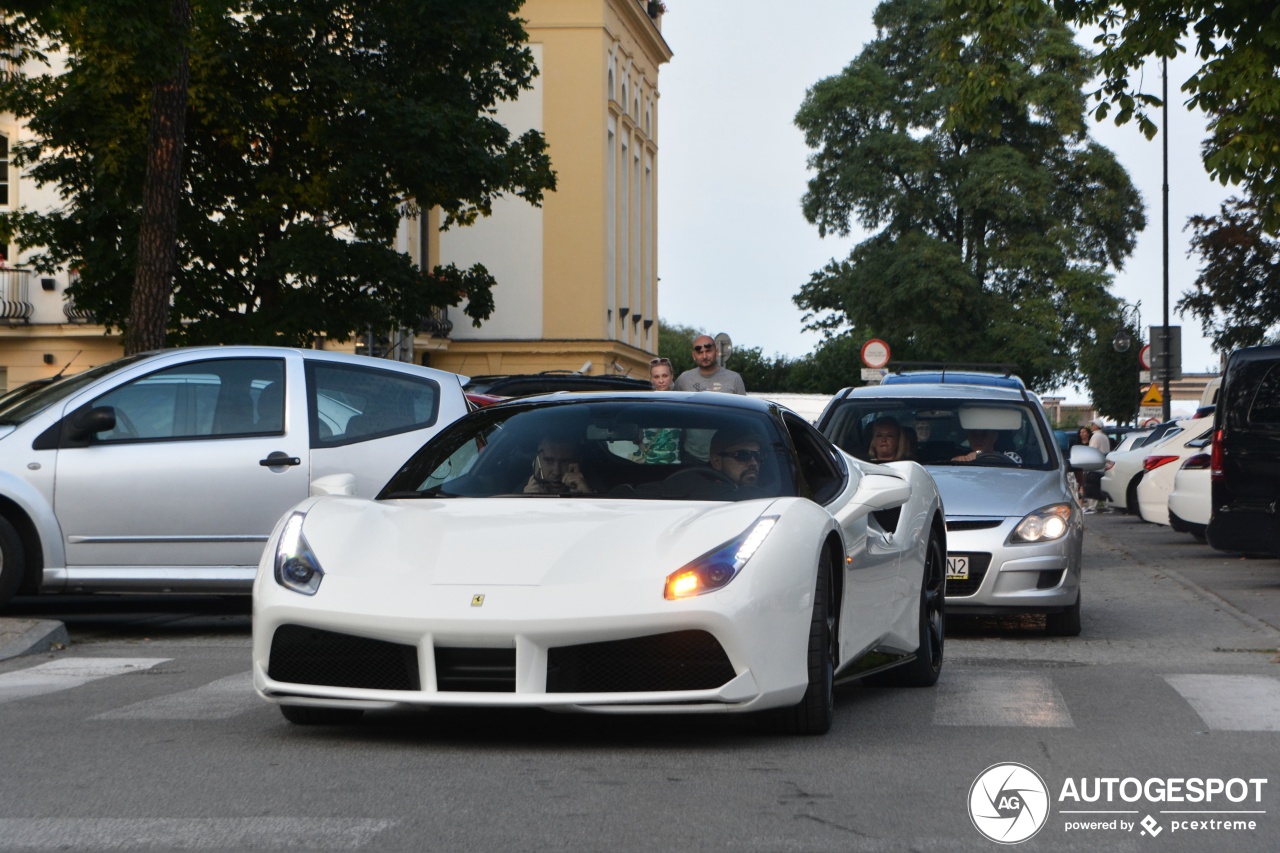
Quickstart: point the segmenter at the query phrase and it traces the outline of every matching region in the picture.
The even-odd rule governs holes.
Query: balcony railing
[[[91,310],[78,308],[72,299],[69,295],[64,303],[63,312],[68,322],[76,324],[92,324],[96,322],[96,318]]]
[[[34,307],[29,298],[29,290],[32,273],[28,270],[12,268],[0,269],[0,319],[12,323],[20,322],[25,323],[29,321],[34,312]]]
[[[449,338],[454,324],[448,318],[448,308],[441,308],[422,318],[419,324],[418,333],[440,338]]]

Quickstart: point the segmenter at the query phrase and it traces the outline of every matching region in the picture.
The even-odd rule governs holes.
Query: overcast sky
[[[802,356],[813,349],[820,336],[803,330],[802,313],[791,300],[800,287],[831,258],[845,258],[859,237],[821,239],[799,210],[807,179],[808,150],[793,120],[808,87],[842,70],[875,35],[871,0],[813,0],[785,5],[760,0],[670,0],[661,27],[675,57],[660,71],[659,263],[661,320],[715,332],[727,332],[738,346],[759,347],[768,355]],[[1196,279],[1196,262],[1187,258],[1186,218],[1195,213],[1213,214],[1231,191],[1208,179],[1198,153],[1204,130],[1202,118],[1185,110],[1179,86],[1196,68],[1194,61],[1178,61],[1170,65],[1170,324],[1183,326],[1183,371],[1217,371],[1218,359],[1194,319],[1183,321],[1172,307]],[[1162,322],[1161,137],[1148,142],[1132,124],[1118,129],[1108,122],[1091,126],[1094,138],[1114,151],[1145,199],[1148,224],[1124,270],[1116,276],[1115,294],[1130,302],[1139,302],[1143,326]],[[1147,74],[1148,90],[1159,94],[1159,68],[1153,64]],[[1071,399],[1083,399],[1071,389],[1063,389]]]

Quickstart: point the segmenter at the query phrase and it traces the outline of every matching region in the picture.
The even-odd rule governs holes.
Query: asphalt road
[[[772,737],[742,717],[621,717],[518,712],[435,711],[370,713],[358,727],[294,727],[250,691],[248,609],[235,599],[51,599],[20,602],[15,615],[65,621],[70,648],[0,662],[0,850],[102,849],[625,850],[841,851],[1002,849],[978,830],[1020,833],[1028,820],[1044,822],[1025,850],[1272,851],[1280,846],[1280,561],[1239,559],[1124,515],[1089,516],[1082,637],[1045,638],[1037,618],[951,620],[943,678],[932,689],[841,688],[833,732],[817,738]],[[1002,793],[988,767],[1019,762],[1044,781],[1044,796],[1013,778]],[[1213,789],[1220,779],[1222,790],[1195,803],[1187,791]],[[1110,783],[1113,796],[1088,799]]]

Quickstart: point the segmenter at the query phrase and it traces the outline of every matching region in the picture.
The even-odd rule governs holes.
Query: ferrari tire
[[[1046,634],[1053,636],[1071,637],[1080,635],[1082,629],[1081,618],[1081,593],[1077,593],[1076,601],[1071,606],[1060,612],[1046,614]]]
[[[353,724],[359,721],[363,715],[364,711],[358,708],[334,708],[294,705],[281,705],[280,710],[285,719],[294,724],[303,725],[342,725]]]
[[[936,535],[931,535],[928,543],[919,602],[918,631],[919,644],[916,656],[911,662],[863,679],[864,683],[875,686],[926,687],[936,684],[941,672],[945,647],[945,558],[941,543]]]
[[[19,589],[25,570],[25,554],[21,538],[17,531],[7,519],[0,518],[0,608],[6,605]]]
[[[773,716],[774,728],[783,733],[809,735],[825,734],[831,727],[834,709],[835,626],[836,615],[832,605],[832,571],[830,554],[824,549],[819,562],[807,647],[808,686],[801,701],[793,707],[777,709]]]

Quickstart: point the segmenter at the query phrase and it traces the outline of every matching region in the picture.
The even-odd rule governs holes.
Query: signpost
[[[890,359],[890,349],[888,343],[878,338],[872,338],[864,343],[860,353],[862,362],[865,366],[862,372],[862,379],[869,384],[880,384],[886,372],[885,368]]]

